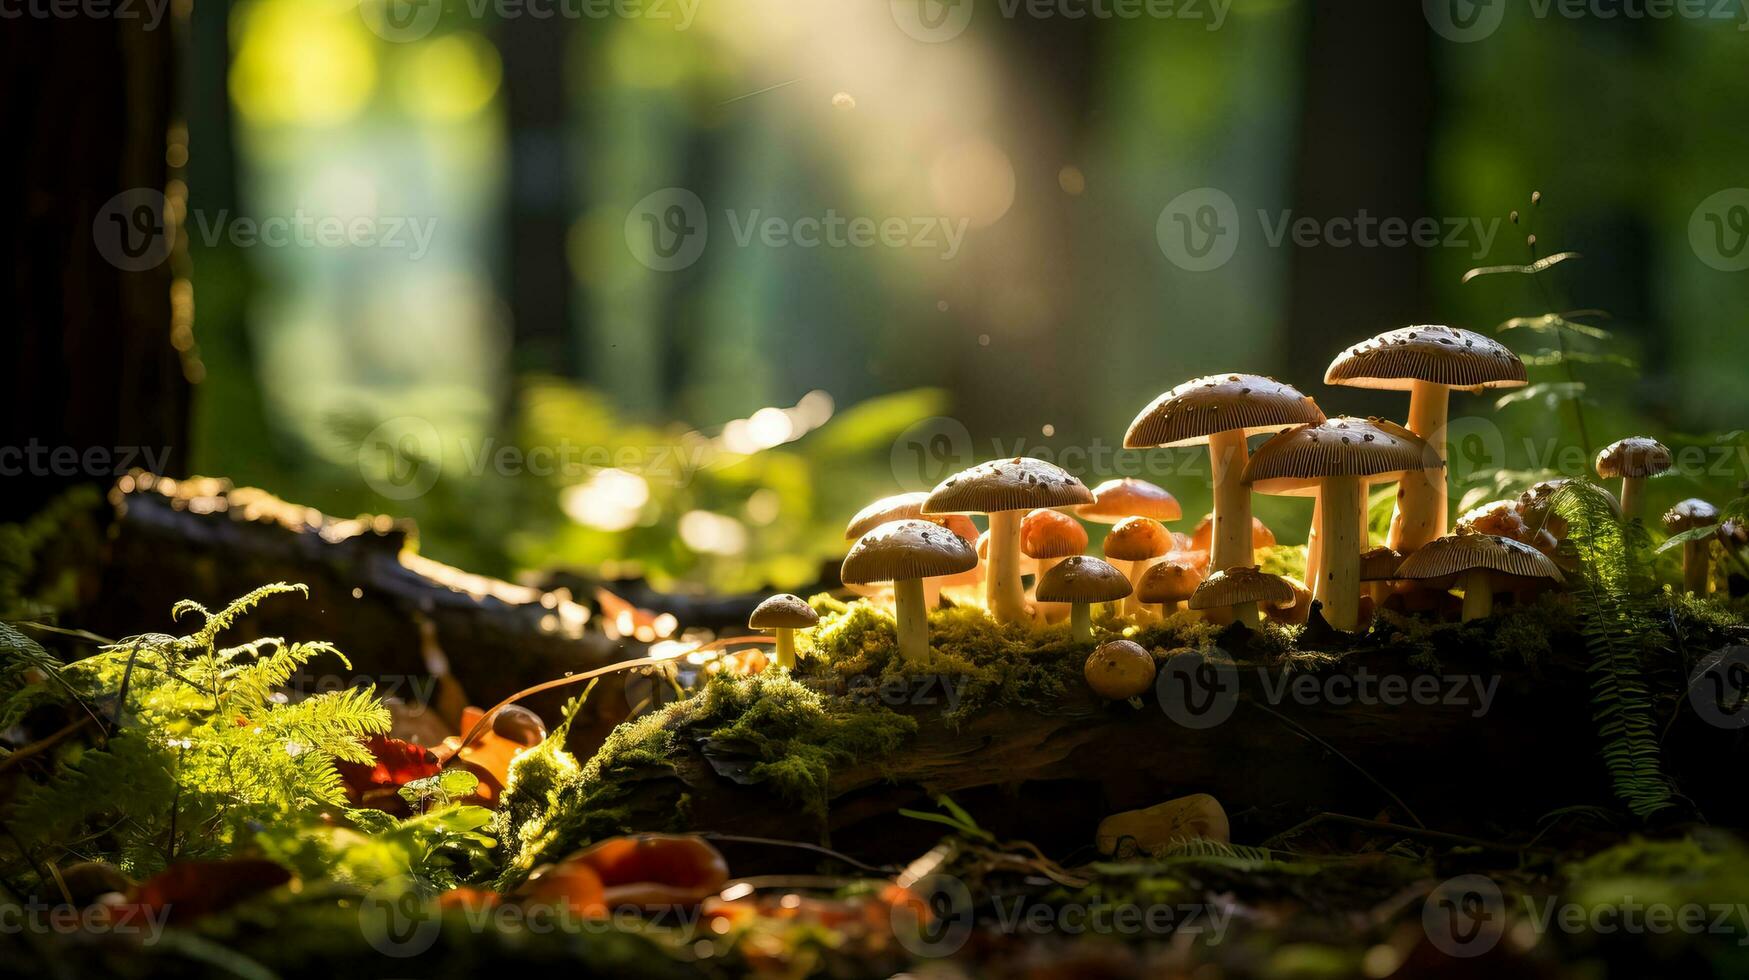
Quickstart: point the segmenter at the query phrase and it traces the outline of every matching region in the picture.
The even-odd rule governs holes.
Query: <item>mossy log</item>
[[[1430,673],[1410,666],[1401,650],[1353,651],[1340,665],[1301,674],[1314,695],[1280,694],[1280,668],[1240,665],[1230,718],[1207,728],[1188,727],[1171,717],[1151,692],[1140,706],[1103,702],[1080,690],[1050,709],[991,704],[950,720],[941,703],[893,705],[917,722],[918,730],[897,752],[832,770],[825,826],[759,783],[748,784],[733,759],[717,758],[703,739],[676,739],[668,759],[672,773],[647,773],[614,796],[625,827],[665,827],[814,842],[823,840],[864,861],[898,861],[922,852],[939,836],[940,826],[902,817],[899,809],[934,810],[933,794],[949,794],[998,837],[1028,839],[1053,852],[1091,859],[1095,826],[1104,816],[1200,791],[1217,797],[1232,817],[1234,842],[1255,843],[1326,810],[1486,838],[1523,840],[1551,810],[1581,804],[1612,806],[1610,781],[1599,756],[1582,648],[1561,649],[1532,669],[1479,655]],[[1744,751],[1735,735],[1700,723],[1685,710],[1666,744],[1684,747],[1666,761],[1687,795],[1715,818],[1745,811],[1729,754]],[[1427,696],[1349,699],[1357,679],[1390,677]],[[1660,703],[1660,718],[1676,710],[1673,694]],[[1679,672],[1671,671],[1659,686],[1672,691]]]

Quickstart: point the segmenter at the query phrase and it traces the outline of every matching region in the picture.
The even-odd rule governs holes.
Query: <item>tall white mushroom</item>
[[[921,664],[929,659],[927,607],[924,602],[924,579],[966,571],[978,563],[972,547],[952,530],[925,520],[911,519],[882,524],[867,532],[850,548],[840,571],[843,582],[859,584],[893,583],[899,650],[902,659]]]
[[[1411,392],[1407,428],[1429,444],[1442,465],[1447,457],[1446,435],[1450,393],[1453,388],[1475,392],[1490,388],[1521,387],[1528,382],[1524,364],[1510,349],[1486,336],[1471,331],[1440,325],[1416,325],[1388,331],[1345,351],[1330,364],[1325,377],[1325,384]],[[1386,545],[1406,555],[1447,532],[1449,495],[1446,466],[1428,466],[1408,475],[1399,486],[1398,501]]]
[[[1669,470],[1672,465],[1672,456],[1669,449],[1654,439],[1647,437],[1629,437],[1612,444],[1599,452],[1595,464],[1598,475],[1604,478],[1620,478],[1622,482],[1620,501],[1622,518],[1626,521],[1638,520],[1642,515],[1645,480]]]
[[[1257,375],[1231,374],[1209,376],[1188,381],[1159,396],[1133,420],[1124,438],[1125,448],[1173,447],[1207,444],[1210,452],[1213,492],[1213,537],[1209,567],[1216,571],[1231,567],[1250,567],[1253,563],[1253,527],[1250,492],[1241,479],[1248,457],[1247,436],[1275,433],[1292,426],[1322,422],[1325,417],[1312,399],[1286,384]]]
[[[1322,551],[1320,570],[1323,588],[1313,592],[1323,600],[1325,619],[1335,628],[1352,632],[1359,619],[1360,556],[1366,541],[1361,515],[1367,483],[1400,480],[1404,473],[1437,464],[1426,444],[1402,427],[1378,420],[1337,417],[1316,425],[1308,425],[1282,432],[1259,447],[1246,468],[1243,482],[1263,493],[1302,488],[1315,480],[1320,498],[1318,534]]]
[[[986,602],[991,615],[1000,623],[1024,622],[1026,615],[1020,568],[1020,524],[1024,513],[1037,508],[1070,506],[1092,502],[1092,495],[1080,481],[1062,469],[1039,459],[1018,458],[982,463],[947,478],[929,494],[922,508],[924,515],[981,513],[989,515],[990,529],[989,561],[986,570]]]

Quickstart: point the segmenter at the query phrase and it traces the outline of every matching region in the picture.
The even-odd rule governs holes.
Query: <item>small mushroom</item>
[[[1035,597],[1042,602],[1066,602],[1071,604],[1071,636],[1078,641],[1091,641],[1092,633],[1090,608],[1093,603],[1118,601],[1132,592],[1132,584],[1122,573],[1105,561],[1089,556],[1075,556],[1062,560],[1040,579],[1035,589]]]
[[[1250,490],[1241,482],[1249,454],[1246,437],[1274,433],[1296,425],[1322,422],[1325,417],[1312,399],[1291,386],[1258,375],[1232,374],[1196,378],[1160,395],[1133,420],[1124,438],[1124,448],[1172,447],[1208,444],[1211,459],[1214,516],[1210,566],[1216,569],[1252,565]]]
[[[1401,480],[1405,472],[1440,463],[1424,441],[1404,428],[1383,420],[1340,417],[1282,432],[1259,447],[1246,468],[1245,483],[1264,493],[1296,493],[1315,483],[1319,497],[1319,582],[1312,583],[1314,595],[1323,601],[1325,618],[1335,629],[1353,631],[1359,620],[1359,556],[1369,545],[1362,516],[1368,484]]]
[[[1204,579],[1202,571],[1187,557],[1175,560],[1173,556],[1183,553],[1171,552],[1160,561],[1149,567],[1136,585],[1136,593],[1141,603],[1158,603],[1162,619],[1183,608],[1182,604],[1190,598]]]
[[[1144,517],[1129,517],[1121,520],[1106,534],[1102,547],[1106,560],[1125,571],[1132,584],[1132,593],[1124,600],[1123,611],[1124,615],[1137,616],[1143,613],[1140,598],[1133,593],[1150,561],[1167,553],[1175,542],[1171,535],[1158,521]]]
[[[750,615],[748,626],[754,629],[774,631],[776,639],[776,663],[782,669],[794,669],[796,663],[793,636],[795,630],[811,628],[818,623],[819,616],[806,601],[792,594],[780,594],[769,597],[759,604]]]
[[[1279,576],[1261,572],[1259,568],[1254,566],[1245,568],[1230,568],[1210,575],[1197,588],[1189,601],[1192,610],[1232,608],[1236,620],[1254,631],[1260,628],[1259,602],[1273,606],[1296,601],[1295,593],[1286,581]]]
[[[1114,524],[1127,517],[1147,517],[1163,523],[1178,520],[1182,515],[1182,507],[1171,493],[1151,482],[1134,478],[1122,478],[1103,482],[1092,489],[1093,501],[1076,507],[1076,514],[1083,519],[1102,524]]]
[[[1102,820],[1096,831],[1096,846],[1101,854],[1126,859],[1141,856],[1158,857],[1174,844],[1198,838],[1225,844],[1230,842],[1230,823],[1224,809],[1214,797],[1207,794],[1196,794],[1141,809],[1115,814]]]
[[[1386,544],[1407,556],[1427,542],[1445,534],[1449,500],[1446,436],[1450,392],[1454,389],[1478,392],[1484,389],[1522,387],[1529,381],[1524,364],[1510,349],[1481,333],[1440,325],[1415,325],[1388,331],[1343,352],[1328,366],[1325,384],[1411,392],[1406,428],[1427,443],[1435,457],[1428,466],[1408,468],[1400,484],[1397,505]]]
[[[979,533],[972,521],[962,514],[924,515],[920,511],[928,494],[920,491],[893,495],[874,501],[853,516],[846,527],[845,540],[853,542],[880,524],[907,519],[922,519],[948,527],[970,542],[977,540]],[[938,604],[940,587],[944,585],[976,585],[978,578],[977,567],[959,576],[927,580],[925,584],[927,606],[934,609]],[[848,590],[866,597],[879,594],[882,589],[845,583]]]
[[[1263,605],[1262,610],[1267,620],[1283,625],[1304,625],[1309,617],[1312,598],[1311,591],[1303,581],[1284,575],[1281,579],[1288,585],[1293,594],[1293,600],[1289,602]]]
[[[1663,524],[1666,531],[1672,535],[1718,525],[1720,514],[1716,506],[1697,498],[1690,498],[1675,505],[1663,516]],[[1706,595],[1710,590],[1710,566],[1711,540],[1703,539],[1686,541],[1683,546],[1683,583],[1685,591],[1693,594]]]
[[[1200,521],[1192,533],[1188,550],[1205,551],[1211,550],[1213,532],[1214,516],[1211,512]],[[1254,550],[1275,546],[1277,542],[1275,535],[1260,519],[1252,516],[1252,545]]]
[[[1609,445],[1599,452],[1594,465],[1598,475],[1606,479],[1620,478],[1622,482],[1620,501],[1622,519],[1629,521],[1640,519],[1643,509],[1643,498],[1646,479],[1666,471],[1672,466],[1672,456],[1669,449],[1655,440],[1647,437],[1629,437]]]
[[[1041,508],[1030,511],[1022,521],[1020,545],[1022,554],[1035,562],[1035,588],[1037,580],[1061,559],[1081,554],[1086,550],[1089,540],[1086,528],[1076,519],[1056,510]],[[1035,612],[1042,621],[1048,614],[1040,602]],[[1060,615],[1068,611],[1059,604],[1054,605]]]
[[[1562,572],[1549,557],[1531,546],[1509,538],[1475,533],[1465,533],[1437,538],[1405,559],[1398,573],[1399,577],[1409,579],[1441,579],[1456,575],[1464,591],[1462,618],[1467,622],[1491,615],[1494,591],[1508,587],[1510,579],[1548,579],[1558,583],[1565,581]]]
[[[1009,460],[982,463],[947,478],[928,495],[922,508],[924,515],[982,513],[989,515],[991,540],[986,577],[986,602],[992,616],[1000,623],[1021,622],[1026,616],[1019,561],[1020,522],[1023,513],[1041,507],[1058,507],[1092,502],[1091,492],[1077,479],[1060,468],[1041,460],[1017,457]]]
[[[1359,581],[1368,586],[1375,610],[1382,607],[1390,592],[1390,582],[1397,579],[1403,556],[1388,547],[1383,546],[1366,551],[1361,556]]]
[[[924,597],[923,579],[963,572],[977,564],[976,554],[963,538],[951,530],[924,520],[903,520],[880,525],[865,534],[851,548],[842,565],[841,574],[844,582],[862,584],[893,582],[900,658],[916,664],[929,660],[927,608]]]
[[[1156,667],[1152,655],[1140,645],[1126,638],[1103,643],[1090,654],[1084,664],[1084,676],[1090,688],[1101,697],[1111,700],[1124,700],[1144,694],[1155,683]]]

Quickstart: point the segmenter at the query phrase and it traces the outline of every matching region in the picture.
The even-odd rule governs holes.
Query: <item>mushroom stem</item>
[[[1705,595],[1710,591],[1710,541],[1687,541],[1683,547],[1683,574],[1684,590],[1692,594]]]
[[[1492,611],[1493,599],[1493,586],[1491,572],[1485,568],[1473,568],[1464,574],[1463,581],[1464,593],[1462,611],[1462,620],[1466,622],[1489,617]]]
[[[989,513],[989,527],[988,568],[986,574],[986,604],[992,617],[999,623],[1013,623],[1023,621],[1025,604],[1020,571],[1020,526],[1024,511],[1011,510]]]
[[[1407,427],[1434,447],[1441,462],[1439,468],[1408,472],[1402,479],[1387,544],[1404,555],[1408,555],[1430,541],[1445,534],[1448,517],[1448,494],[1445,431],[1447,425],[1450,389],[1443,385],[1417,380],[1412,385]]]
[[[1060,620],[1063,603],[1048,603],[1037,601],[1036,594],[1038,584],[1051,569],[1061,562],[1061,558],[1038,559],[1036,572],[1033,581],[1033,589],[1035,596],[1033,604],[1034,609],[1033,618],[1035,622],[1043,624],[1051,621],[1053,612]]]
[[[796,664],[796,659],[793,638],[794,628],[780,627],[775,630],[776,644],[775,648],[776,662],[778,666],[787,669],[793,669]]]
[[[926,663],[929,659],[927,608],[924,602],[924,579],[903,579],[893,583],[899,651],[902,660],[912,663]]]
[[[1623,524],[1642,518],[1642,506],[1644,495],[1645,477],[1623,476],[1622,487],[1620,501]]]
[[[1357,626],[1359,607],[1359,560],[1361,552],[1359,520],[1359,502],[1362,496],[1362,479],[1351,476],[1329,476],[1322,483],[1323,504],[1321,534],[1324,558],[1321,573],[1324,584],[1324,617],[1333,628],[1352,632]]]
[[[1261,624],[1258,603],[1254,602],[1238,603],[1231,608],[1237,621],[1254,631],[1260,630]]]
[[[1314,495],[1314,502],[1311,520],[1311,529],[1308,535],[1305,576],[1304,581],[1308,583],[1315,599],[1323,600],[1323,588],[1321,571],[1323,562],[1321,526],[1322,520],[1322,495],[1321,491]]]
[[[1253,564],[1253,529],[1250,491],[1240,480],[1249,456],[1244,430],[1213,433],[1209,438],[1213,493],[1210,568],[1217,571],[1233,567],[1248,567]]]
[[[1091,641],[1092,633],[1091,605],[1087,602],[1073,602],[1071,606],[1071,637],[1077,641]]]
[[[1147,619],[1150,614],[1139,598],[1141,580],[1152,563],[1147,560],[1137,560],[1125,563],[1124,571],[1132,586],[1132,593],[1122,600],[1122,613],[1139,621]]]

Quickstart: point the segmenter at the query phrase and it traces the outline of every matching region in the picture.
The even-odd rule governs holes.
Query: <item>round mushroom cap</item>
[[[1719,541],[1729,547],[1741,547],[1749,544],[1749,525],[1740,519],[1732,518],[1724,521],[1718,525],[1715,536]]]
[[[1034,597],[1039,602],[1095,603],[1115,601],[1129,596],[1132,591],[1132,584],[1122,573],[1105,561],[1089,556],[1074,556],[1065,559],[1054,566],[1041,577],[1035,586]]]
[[[806,601],[793,594],[778,594],[770,597],[759,604],[750,615],[748,626],[754,629],[808,628],[818,624],[818,614]]]
[[[1190,538],[1188,550],[1209,551],[1212,547],[1212,532],[1214,515],[1210,512],[1199,522]],[[1253,548],[1273,547],[1276,543],[1276,539],[1271,530],[1257,517],[1252,517],[1252,540]]]
[[[1193,445],[1205,442],[1213,434],[1241,430],[1248,436],[1278,432],[1291,426],[1321,422],[1326,417],[1311,398],[1289,385],[1261,376],[1245,374],[1210,375],[1188,381],[1159,396],[1133,420],[1124,438],[1124,448],[1140,448]]]
[[[1482,504],[1467,511],[1457,519],[1455,526],[1457,531],[1471,531],[1476,533],[1497,535],[1528,542],[1533,535],[1518,508],[1518,501],[1502,499]]]
[[[1084,662],[1084,676],[1090,688],[1101,697],[1114,700],[1123,700],[1143,694],[1155,684],[1156,666],[1152,655],[1135,641],[1120,639],[1101,644]]]
[[[1208,576],[1196,590],[1189,602],[1189,607],[1196,610],[1227,607],[1243,603],[1256,602],[1271,606],[1294,602],[1295,594],[1291,585],[1282,577],[1262,572],[1257,566],[1225,569]]]
[[[1709,527],[1719,523],[1720,512],[1718,508],[1706,501],[1696,498],[1691,498],[1680,502],[1670,509],[1663,517],[1663,523],[1667,532],[1674,534],[1704,527]]]
[[[1551,506],[1556,494],[1572,481],[1566,477],[1536,483],[1520,495],[1517,504],[1518,511],[1533,535],[1540,530],[1546,530],[1557,538],[1564,538],[1568,530],[1568,522],[1553,511]],[[1619,517],[1621,508],[1614,494],[1606,488],[1600,488],[1609,499],[1613,513]]]
[[[948,575],[967,571],[977,565],[977,556],[971,545],[951,529],[925,520],[915,519],[883,523],[862,536],[851,548],[842,565],[841,580],[847,584],[873,584]]]
[[[1189,599],[1203,580],[1203,572],[1191,561],[1176,561],[1168,559],[1152,565],[1137,584],[1136,598],[1143,603],[1177,603]]]
[[[1343,416],[1285,431],[1268,440],[1251,455],[1242,480],[1261,493],[1304,492],[1307,486],[1329,476],[1365,477],[1376,483],[1399,480],[1406,471],[1438,468],[1443,465],[1435,449],[1408,430],[1388,421]]]
[[[1558,582],[1565,581],[1562,572],[1550,557],[1529,544],[1496,535],[1463,533],[1436,538],[1407,557],[1398,571],[1398,577],[1406,579],[1437,579],[1480,568],[1507,575],[1530,578],[1548,578]]]
[[[1672,464],[1672,456],[1669,449],[1654,439],[1647,437],[1629,437],[1612,444],[1600,451],[1595,462],[1595,468],[1599,476],[1606,478],[1630,477],[1635,478],[1655,476],[1668,470]]]
[[[873,502],[858,511],[850,520],[845,530],[845,540],[854,541],[878,525],[894,521],[920,517],[923,503],[928,496],[927,492],[917,491],[884,497]]]
[[[1061,558],[1081,554],[1086,550],[1089,539],[1085,528],[1074,518],[1055,510],[1042,508],[1028,513],[1022,521],[1020,531],[1020,549],[1025,556],[1035,559]]]
[[[1170,492],[1148,481],[1131,478],[1120,478],[1101,483],[1092,490],[1093,502],[1078,507],[1076,512],[1081,517],[1098,523],[1113,524],[1126,517],[1141,516],[1164,522],[1179,519],[1182,515],[1181,505]]]
[[[1105,536],[1102,547],[1105,558],[1126,561],[1146,560],[1161,556],[1171,550],[1175,543],[1173,537],[1158,521],[1144,517],[1129,517],[1117,522]]]
[[[923,514],[970,513],[989,513],[1084,504],[1092,501],[1092,495],[1078,479],[1058,467],[1038,459],[1017,457],[979,464],[947,478],[930,492],[922,508]]]
[[[1387,581],[1396,579],[1404,557],[1398,552],[1388,547],[1381,546],[1363,552],[1360,557],[1360,581]]]
[[[1525,365],[1511,350],[1493,339],[1472,331],[1440,325],[1415,325],[1387,331],[1340,354],[1330,365],[1325,376],[1325,384],[1387,390],[1411,390],[1416,381],[1468,389],[1521,387],[1528,383]]]

